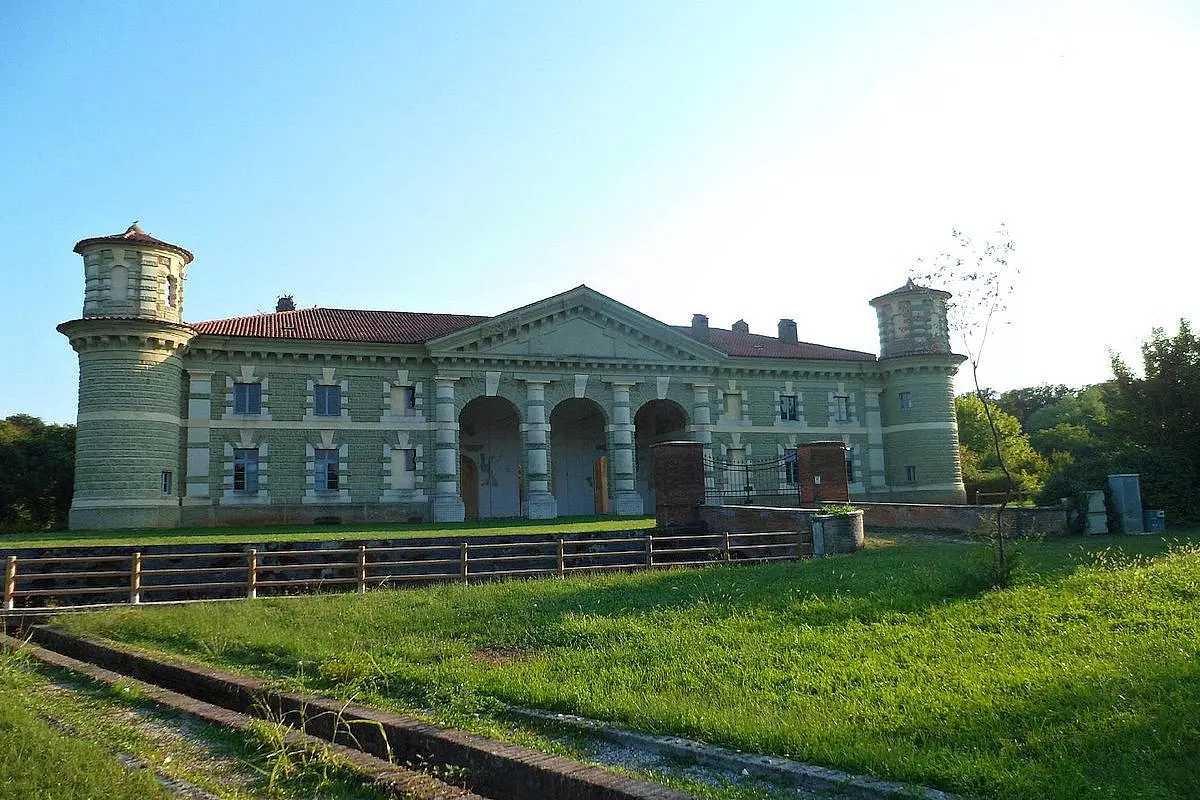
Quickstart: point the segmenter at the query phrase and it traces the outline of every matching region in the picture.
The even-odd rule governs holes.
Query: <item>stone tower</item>
[[[184,270],[194,257],[185,249],[149,236],[135,222],[122,234],[83,239],[73,249],[84,259],[85,287],[82,317],[57,326],[79,355],[80,376],[74,497],[70,512],[71,529],[172,527],[179,524],[183,375],[181,352],[196,333],[182,321]]]
[[[879,401],[884,442],[886,481],[895,500],[917,502],[965,502],[959,457],[953,379],[965,357],[952,352],[948,327],[947,309],[950,293],[917,285],[910,279],[904,286],[870,301],[877,314],[880,343],[880,366],[885,382]]]

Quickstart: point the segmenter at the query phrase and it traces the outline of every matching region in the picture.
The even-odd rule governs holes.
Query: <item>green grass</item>
[[[429,708],[458,725],[501,714],[503,702],[571,712],[649,731],[675,734],[987,798],[1200,797],[1200,536],[1185,536],[1177,547],[1163,537],[1102,537],[1024,544],[1018,586],[1001,592],[986,588],[986,545],[877,538],[859,555],[808,562],[537,581],[150,609],[121,609],[62,618],[69,629],[178,653],[213,664],[268,675],[314,690],[405,708]]]
[[[492,520],[458,523],[352,524],[346,525],[285,525],[231,528],[203,528],[102,531],[66,531],[27,533],[0,533],[0,551],[6,548],[31,547],[236,543],[271,541],[321,541],[325,540],[463,537],[508,534],[561,534],[577,532],[599,532],[650,528],[654,526],[654,517],[592,517],[560,518],[545,522],[521,520]]]
[[[114,798],[118,800],[166,800],[178,796],[162,787],[146,769],[129,770],[119,759],[118,752],[177,780],[189,782],[227,800],[248,800],[265,796],[286,800],[320,796],[332,800],[380,800],[386,795],[327,752],[304,753],[280,740],[280,726],[263,722],[250,733],[180,717],[144,701],[133,687],[104,685],[40,663],[20,652],[0,651],[0,776],[0,800]]]
[[[81,739],[53,726],[36,712],[26,696],[32,686],[10,664],[11,657],[0,656],[0,714],[0,798],[18,800],[33,798],[52,798],[64,800],[85,800],[102,797],[118,800],[166,800],[172,796],[147,773],[129,771],[114,754],[85,739]]]

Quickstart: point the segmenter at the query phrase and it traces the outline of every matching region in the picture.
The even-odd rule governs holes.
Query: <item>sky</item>
[[[1080,386],[1111,378],[1110,349],[1137,366],[1150,330],[1197,319],[1200,170],[1200,2],[902,0],[895,2],[588,0],[537,2],[77,2],[10,0],[0,5],[0,241],[0,333],[7,376],[0,389],[0,417],[25,412],[56,423],[75,421],[76,355],[54,326],[81,315],[84,269],[72,246],[81,238],[122,232],[131,222],[196,254],[187,274],[184,317],[197,321],[272,311],[277,295],[293,294],[298,305],[496,315],[583,283],[668,324],[686,324],[699,312],[723,329],[744,318],[753,332],[774,335],[780,317],[797,319],[800,340],[878,352],[877,325],[868,300],[902,285],[917,265],[952,247],[955,228],[983,242],[1003,223],[1011,233],[1016,284],[980,358],[980,382],[996,390],[1050,383]]]

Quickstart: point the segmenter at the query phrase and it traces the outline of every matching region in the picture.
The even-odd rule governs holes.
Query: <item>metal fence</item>
[[[796,454],[795,451],[770,459],[704,458],[704,469],[713,476],[713,486],[706,489],[706,503],[712,505],[757,505],[798,506],[800,497]]]
[[[138,604],[149,602],[209,599],[252,598],[260,596],[355,591],[420,584],[553,577],[592,572],[695,566],[725,561],[764,562],[801,558],[801,535],[794,531],[776,532],[626,536],[601,538],[442,544],[401,544],[393,546],[279,550],[252,549],[234,553],[134,553],[122,555],[7,557],[5,561],[2,610],[17,611],[86,605]]]

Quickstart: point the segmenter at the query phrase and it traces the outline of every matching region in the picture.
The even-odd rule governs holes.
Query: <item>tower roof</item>
[[[180,246],[161,240],[146,233],[140,226],[136,220],[124,233],[89,238],[78,241],[72,250],[76,253],[82,254],[84,249],[93,245],[107,243],[122,245],[140,244],[154,246],[168,249],[177,253],[185,259],[185,263],[190,263],[194,258],[193,254]]]
[[[918,285],[910,276],[905,285],[870,300],[870,304],[873,305],[880,300],[896,295],[916,293],[926,293],[940,295],[948,299],[952,294],[943,290]]]

